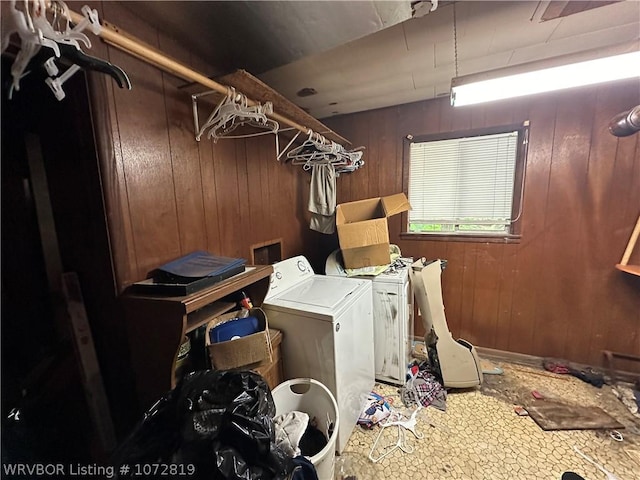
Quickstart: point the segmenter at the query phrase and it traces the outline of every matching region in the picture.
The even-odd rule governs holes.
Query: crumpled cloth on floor
[[[546,370],[558,374],[567,374],[571,372],[567,364],[556,360],[548,359],[543,360],[543,365]]]
[[[621,401],[634,416],[640,418],[640,391],[620,383],[617,383],[613,388],[612,386],[612,391],[617,398]]]
[[[447,394],[445,389],[438,381],[434,375],[424,370],[419,370],[415,375],[410,378],[400,390],[401,398],[404,404],[408,407],[418,403],[424,407],[431,405],[443,411],[446,411],[446,400]]]
[[[276,445],[286,453],[289,457],[296,457],[301,455],[300,445],[300,441],[306,430],[309,422],[309,415],[303,412],[293,411],[278,416],[274,418],[275,435]]]
[[[603,374],[594,370],[590,368],[587,368],[583,370],[573,369],[575,368],[569,368],[569,373],[574,376],[598,388],[600,388],[604,385],[605,381]]]

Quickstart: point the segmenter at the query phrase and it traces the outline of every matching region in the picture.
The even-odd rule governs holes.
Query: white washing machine
[[[413,297],[409,280],[409,269],[413,260],[409,258],[401,259],[403,268],[390,269],[374,277],[368,276],[354,277],[368,280],[372,282],[374,336],[375,379],[397,385],[404,385],[406,381],[407,366],[411,359],[411,341],[413,333]],[[340,251],[336,250],[327,258],[325,269],[327,275],[346,277],[346,272],[343,266]]]
[[[261,308],[266,312],[270,327],[283,331],[282,353],[285,379],[300,378],[313,378],[324,384],[334,394],[339,410],[339,430],[335,450],[342,452],[364,407],[367,397],[374,385],[374,362],[372,304],[372,294],[371,281],[316,275],[305,256],[297,256],[274,264],[270,287]]]

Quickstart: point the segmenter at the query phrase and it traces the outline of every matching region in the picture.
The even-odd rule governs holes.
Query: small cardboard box
[[[213,368],[221,370],[244,367],[264,361],[272,362],[273,358],[272,348],[267,319],[265,312],[259,308],[253,308],[249,310],[249,315],[254,316],[258,319],[260,330],[256,333],[232,340],[223,342],[211,343],[210,336],[210,330],[219,324],[236,318],[240,312],[236,311],[221,315],[210,321],[207,325],[205,336],[205,344],[208,350],[211,362]]]
[[[401,193],[389,196],[380,197],[340,204],[336,207],[336,222],[340,246],[346,268],[358,268],[376,265],[382,265],[390,263],[389,238],[387,217],[409,210],[411,207],[405,193]]]

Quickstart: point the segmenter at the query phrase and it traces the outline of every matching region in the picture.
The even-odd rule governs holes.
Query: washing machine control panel
[[[271,276],[270,281],[270,287],[266,299],[288,289],[289,288],[300,283],[306,278],[314,275],[314,271],[306,257],[302,256],[297,256],[278,262],[273,265],[274,271]]]

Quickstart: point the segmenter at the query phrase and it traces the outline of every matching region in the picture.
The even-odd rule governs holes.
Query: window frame
[[[401,215],[402,227],[400,236],[402,240],[458,241],[493,243],[519,243],[521,236],[522,213],[526,166],[529,138],[529,120],[520,123],[496,126],[413,136],[407,134],[403,139],[403,190],[408,197],[409,191],[409,181],[411,154],[411,144],[431,141],[444,140],[496,134],[517,131],[518,135],[515,164],[513,197],[511,217],[515,220],[511,223],[510,233],[490,234],[458,232],[452,233],[409,232],[409,213],[404,211]]]

